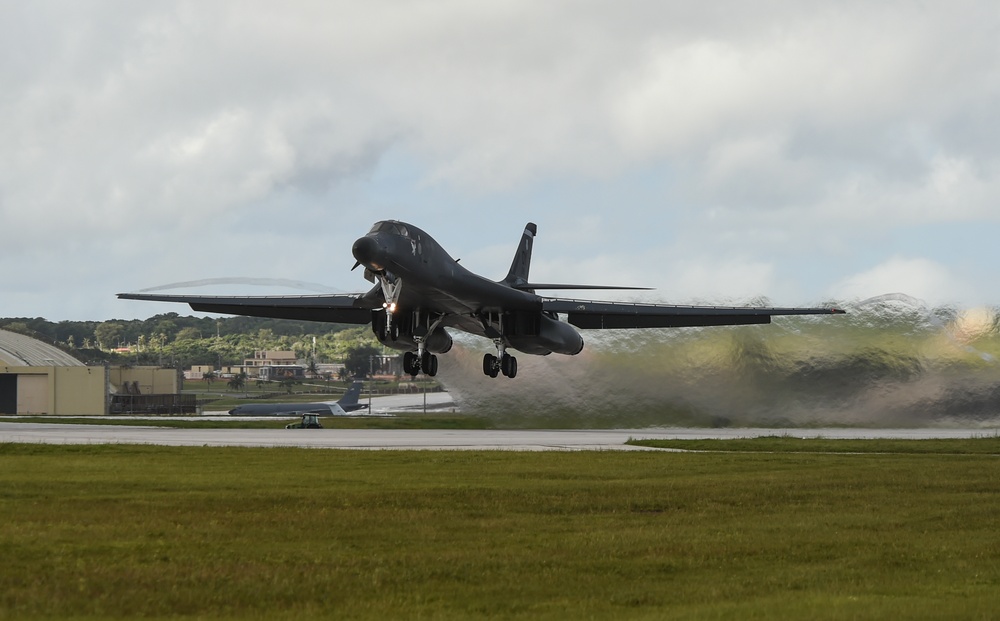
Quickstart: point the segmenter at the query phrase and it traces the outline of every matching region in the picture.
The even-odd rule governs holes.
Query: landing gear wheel
[[[500,358],[500,367],[501,371],[504,376],[510,376],[510,364],[513,358],[508,354],[505,351]]]
[[[425,350],[422,355],[420,363],[420,368],[427,376],[435,376],[438,368],[438,362],[436,356]]]
[[[403,356],[403,369],[405,373],[415,377],[419,372],[419,366],[417,363],[418,355],[414,352],[405,352]]]
[[[510,378],[514,378],[517,373],[517,361],[515,357],[504,352],[500,360],[500,369],[504,376]]]
[[[500,370],[497,357],[487,353],[484,355],[483,364],[483,368],[484,374],[493,378],[497,377]]]

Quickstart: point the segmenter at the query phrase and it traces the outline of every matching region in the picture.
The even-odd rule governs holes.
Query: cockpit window
[[[369,232],[370,234],[373,233],[384,232],[409,238],[409,232],[405,226],[392,221],[382,221],[375,224]]]

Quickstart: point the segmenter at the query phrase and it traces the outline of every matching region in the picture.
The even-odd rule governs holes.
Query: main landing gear
[[[517,362],[516,358],[507,353],[503,330],[504,323],[500,314],[489,313],[479,317],[483,327],[484,336],[492,339],[497,349],[498,356],[488,353],[483,356],[483,371],[485,375],[494,378],[501,373],[508,378],[514,378],[517,373]]]
[[[427,375],[432,377],[437,374],[438,366],[437,356],[425,350],[421,353],[417,352],[405,352],[403,356],[403,368],[404,372],[414,377],[422,371]]]
[[[517,359],[501,349],[499,357],[489,353],[485,354],[483,360],[483,370],[484,374],[494,378],[500,373],[509,378],[514,378],[517,373]]]

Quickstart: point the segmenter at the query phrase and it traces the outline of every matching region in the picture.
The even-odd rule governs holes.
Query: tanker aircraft
[[[692,306],[586,300],[541,296],[535,290],[643,289],[638,287],[531,283],[528,278],[533,243],[537,230],[535,223],[527,223],[506,277],[496,282],[465,269],[429,235],[414,225],[394,220],[377,221],[368,233],[353,243],[354,267],[364,266],[364,277],[375,285],[365,293],[282,296],[223,296],[120,293],[118,298],[187,303],[194,311],[261,317],[371,325],[376,338],[384,345],[404,352],[403,371],[414,376],[421,373],[434,377],[438,369],[437,354],[447,353],[454,343],[447,327],[491,339],[497,351],[483,356],[483,372],[490,377],[516,377],[517,360],[508,349],[534,355],[579,354],[585,343],[577,329],[623,329],[768,324],[774,315],[840,314],[845,311],[832,308],[791,308]]]
[[[367,404],[358,403],[362,388],[362,382],[353,382],[341,399],[335,402],[295,403],[273,403],[243,404],[229,410],[229,414],[235,416],[256,416],[309,414],[328,415],[345,415],[364,408],[368,408]]]

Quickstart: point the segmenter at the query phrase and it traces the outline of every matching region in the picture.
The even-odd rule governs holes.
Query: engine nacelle
[[[539,339],[553,352],[568,355],[575,355],[581,352],[584,346],[584,340],[574,327],[569,324],[547,316],[542,315],[539,333]]]
[[[513,348],[528,354],[545,355],[553,352],[568,355],[574,355],[580,353],[584,346],[584,340],[578,331],[572,326],[555,318],[543,314],[538,317],[537,334],[530,335],[524,334],[508,336],[507,340]]]
[[[453,340],[450,334],[442,327],[438,327],[425,338],[425,348],[430,351],[437,354],[442,354],[447,352],[453,347]]]

